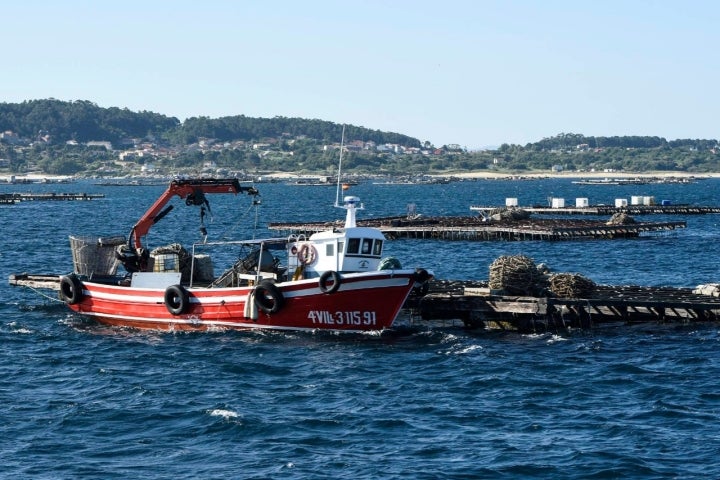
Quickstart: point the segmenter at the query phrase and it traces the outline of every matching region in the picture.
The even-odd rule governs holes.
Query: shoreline
[[[663,171],[659,172],[644,172],[640,173],[622,172],[547,172],[549,173],[538,172],[510,174],[506,173],[479,171],[481,172],[469,172],[457,173],[449,175],[432,175],[441,177],[448,176],[469,179],[477,179],[481,178],[494,179],[553,178],[584,179],[630,179],[637,178],[641,179],[656,178],[662,179],[677,178],[716,178],[720,177],[720,172],[704,173],[672,172]]]
[[[669,172],[665,171],[636,173],[630,172],[545,172],[507,173],[484,171],[475,171],[473,172],[455,172],[428,174],[427,177],[440,178],[446,178],[450,177],[467,180],[484,179],[513,180],[540,179],[545,178],[560,179],[564,178],[571,179],[592,179],[596,180],[603,179],[670,179],[675,178],[684,179],[695,178],[699,179],[708,178],[720,178],[720,172],[697,173],[681,172]],[[31,182],[36,183],[44,182],[51,183],[75,182],[78,178],[66,175],[47,175],[39,174],[9,175],[0,175],[0,184]],[[274,172],[257,176],[260,177],[287,180],[311,176],[326,176],[321,174],[314,175],[310,174],[300,174],[289,172]],[[147,176],[139,175],[131,178],[152,178]],[[392,177],[392,175],[384,175],[378,177]],[[394,176],[396,177],[407,176],[408,174]]]

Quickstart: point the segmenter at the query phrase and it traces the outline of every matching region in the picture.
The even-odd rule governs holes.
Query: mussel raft
[[[491,289],[488,282],[466,281],[430,280],[426,295],[413,294],[404,305],[413,323],[421,325],[436,322],[454,325],[458,320],[465,328],[515,331],[523,333],[557,332],[569,329],[590,329],[595,327],[646,323],[669,324],[687,324],[697,322],[716,322],[720,320],[720,285],[712,284],[691,288],[593,285],[592,294],[581,297],[563,297],[550,294],[510,294],[506,291]]]
[[[687,227],[686,221],[617,223],[601,220],[566,219],[501,218],[494,220],[486,220],[479,216],[464,216],[462,217],[422,217],[414,219],[403,217],[387,217],[358,221],[358,225],[377,228],[389,239],[407,238],[436,240],[503,241],[537,240],[550,241],[562,241],[582,239],[607,239],[634,238],[644,235],[669,233]],[[269,223],[268,228],[288,234],[301,234],[308,235],[325,229],[340,226],[332,223],[282,223]]]
[[[720,284],[700,285],[694,289],[670,287],[610,286],[596,284],[590,279],[578,273],[552,273],[546,264],[536,264],[532,258],[524,255],[506,255],[498,258],[489,266],[489,282],[449,282],[431,281],[425,290],[405,304],[412,314],[426,320],[440,320],[459,319],[466,327],[534,332],[555,331],[571,328],[587,329],[599,325],[652,322],[661,323],[686,323],[719,320],[720,316]]]

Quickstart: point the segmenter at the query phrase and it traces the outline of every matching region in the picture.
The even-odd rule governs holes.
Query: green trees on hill
[[[23,138],[34,139],[48,135],[51,142],[65,142],[71,140],[82,142],[98,140],[117,142],[124,138],[142,138],[154,135],[161,135],[180,126],[178,119],[150,112],[133,112],[115,107],[102,108],[91,102],[80,100],[69,102],[52,99],[26,101],[18,104],[0,103],[0,131],[11,131]]]
[[[52,174],[72,174],[84,171],[112,173],[118,166],[120,151],[142,148],[147,155],[130,156],[129,162],[139,166],[151,162],[168,168],[201,168],[208,163],[221,168],[252,171],[273,170],[293,172],[328,172],[335,168],[338,156],[337,146],[344,126],[329,121],[286,117],[254,118],[241,115],[216,118],[194,117],[181,122],[175,118],[147,111],[137,112],[114,107],[104,108],[85,100],[69,101],[47,99],[12,103],[0,103],[0,168],[19,173],[31,166]],[[720,149],[717,140],[685,139],[669,140],[654,136],[623,136],[603,137],[564,133],[522,146],[505,144],[494,150],[468,152],[443,146],[439,148],[410,136],[349,125],[345,129],[346,151],[342,167],[346,172],[400,174],[492,170],[517,173],[558,169],[570,171],[608,170],[641,172],[645,171],[720,172]],[[92,141],[111,142],[112,149],[92,145]]]
[[[240,115],[213,119],[206,117],[195,117],[187,119],[182,125],[170,134],[176,141],[186,145],[196,142],[202,138],[212,138],[221,141],[258,141],[269,138],[290,138],[305,137],[324,143],[338,143],[342,134],[342,125],[327,121],[296,118],[279,117],[269,118],[253,118]],[[366,142],[370,141],[380,144],[392,143],[410,147],[420,147],[420,141],[414,138],[396,133],[384,132],[353,126],[346,126],[346,138]]]
[[[98,141],[109,141],[114,143],[131,138],[154,138],[185,145],[197,142],[201,138],[215,139],[219,141],[260,141],[267,138],[292,138],[303,136],[327,143],[339,142],[343,125],[327,121],[283,117],[265,118],[254,118],[241,115],[213,119],[206,117],[192,117],[182,123],[176,118],[146,111],[136,112],[115,107],[103,108],[89,101],[79,100],[69,102],[52,99],[27,101],[20,103],[0,103],[0,131],[11,131],[24,138],[35,139],[48,134],[51,143],[65,142],[72,139],[79,142]],[[379,144],[394,143],[409,147],[420,147],[420,140],[404,135],[353,126],[346,126],[346,137],[354,140],[371,141]]]

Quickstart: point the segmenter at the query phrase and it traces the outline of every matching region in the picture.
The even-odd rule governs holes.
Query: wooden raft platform
[[[641,222],[623,225],[608,225],[605,221],[570,219],[537,219],[486,221],[477,216],[464,216],[462,217],[421,217],[417,219],[408,219],[404,217],[387,217],[357,221],[358,226],[377,227],[389,239],[405,238],[426,239],[460,240],[571,240],[584,238],[605,239],[628,238],[638,237],[642,234],[667,232],[686,227],[686,221],[668,222]],[[290,233],[307,235],[331,228],[342,228],[342,221],[333,223],[313,223],[305,224],[283,223],[269,223],[269,229]]]
[[[530,297],[504,294],[492,291],[482,282],[453,282],[432,280],[427,295],[411,297],[405,306],[424,320],[460,320],[466,327],[531,332],[557,331],[569,328],[587,329],[600,326],[648,323],[672,323],[715,322],[720,321],[720,298],[709,295],[697,294],[688,288],[625,286],[597,286],[591,298]]]
[[[105,197],[105,194],[73,193],[2,193],[0,196],[0,204],[12,204],[17,202],[32,201],[75,201],[96,199]]]
[[[706,214],[716,214],[720,213],[720,207],[699,206],[685,205],[680,204],[676,205],[630,205],[621,207],[617,207],[610,205],[599,205],[584,207],[570,207],[555,208],[535,206],[529,207],[513,207],[530,213],[541,214],[576,215],[587,215],[610,216],[616,213],[624,213],[632,215],[667,214],[697,215]],[[487,213],[494,210],[502,209],[507,207],[495,207],[471,206],[469,210]]]

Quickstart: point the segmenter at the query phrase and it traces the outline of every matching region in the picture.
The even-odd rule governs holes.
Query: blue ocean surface
[[[610,479],[615,478],[720,478],[720,353],[720,331],[717,324],[663,325],[653,324],[535,334],[466,330],[456,325],[425,325],[419,320],[390,332],[368,335],[290,332],[163,333],[103,327],[72,313],[53,298],[2,282],[0,288],[0,478],[64,479],[387,478],[447,479],[486,478]],[[401,239],[387,242],[386,254],[398,257],[405,267],[429,267],[439,279],[484,280],[490,264],[500,255],[525,254],[557,271],[580,273],[600,284],[692,287],[720,281],[718,243],[720,215],[644,216],[639,221],[687,221],[687,229],[633,239],[554,242],[480,242]],[[103,193],[105,198],[82,202],[30,202],[1,206],[0,273],[3,279],[14,273],[67,273],[73,269],[68,235],[125,235],[165,187],[100,186],[88,181],[64,185],[0,185],[0,193],[32,191]],[[616,198],[639,196],[705,206],[720,206],[720,179],[705,179],[695,183],[616,186],[576,185],[566,178],[520,181],[484,180],[435,185],[376,185],[366,182],[349,190],[366,204],[359,218],[405,214],[410,203],[423,215],[472,215],[469,205],[503,205],[508,197],[518,198],[519,205],[547,205],[551,196],[613,205]],[[248,197],[211,196],[212,215],[204,220],[212,240],[227,236],[267,235],[267,222],[343,219],[343,211],[333,208],[335,188],[260,184],[262,204],[256,213]],[[179,241],[186,245],[198,240],[199,216],[177,201],[176,209],[152,229],[147,241],[151,247]]]

